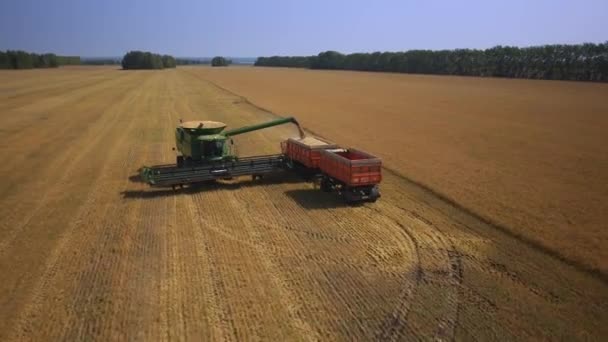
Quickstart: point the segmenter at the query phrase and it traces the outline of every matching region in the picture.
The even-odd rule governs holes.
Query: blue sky
[[[139,49],[181,56],[211,56],[215,55],[238,56],[309,55],[330,49],[343,52],[400,51],[413,49],[485,48],[497,45],[511,45],[524,46],[554,43],[604,42],[608,40],[608,0],[533,0],[487,1],[479,0],[379,1],[337,0],[279,1],[271,0],[240,1],[150,0],[120,1],[56,0],[50,1],[0,0],[0,50],[19,49],[35,52],[54,52],[59,54],[89,56],[119,56],[130,50]]]

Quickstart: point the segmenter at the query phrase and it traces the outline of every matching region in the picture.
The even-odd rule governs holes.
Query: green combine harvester
[[[140,174],[143,181],[153,186],[168,186],[172,187],[220,179],[228,179],[238,176],[251,175],[255,177],[281,170],[284,163],[284,156],[281,154],[239,158],[234,152],[232,137],[242,134],[283,124],[292,123],[296,125],[303,139],[304,134],[297,120],[291,116],[259,124],[224,131],[226,124],[213,121],[190,121],[180,123],[175,132],[177,153],[176,164],[143,167]]]

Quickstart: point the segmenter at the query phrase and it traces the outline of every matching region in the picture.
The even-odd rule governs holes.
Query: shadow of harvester
[[[302,207],[308,210],[333,208],[350,207],[360,206],[362,203],[347,204],[343,198],[335,193],[326,193],[314,188],[307,188],[305,189],[294,189],[285,191],[285,194],[292,199]]]
[[[188,195],[208,191],[233,191],[251,187],[281,184],[288,184],[303,183],[307,182],[295,174],[287,172],[279,172],[263,176],[263,178],[254,180],[248,177],[240,177],[227,181],[222,180],[191,184],[183,187],[169,188],[152,188],[141,190],[126,190],[121,192],[122,198],[150,199],[155,198],[168,197],[183,194]],[[295,202],[300,206],[308,210],[359,206],[357,204],[347,204],[341,197],[334,193],[326,193],[314,188],[306,187],[308,188],[286,190],[284,194]],[[142,182],[138,173],[129,177],[130,182]]]
[[[151,198],[172,196],[180,194],[195,194],[200,192],[217,190],[228,191],[232,191],[250,187],[291,183],[302,183],[306,181],[293,174],[286,172],[280,172],[272,174],[266,175],[263,178],[254,180],[249,177],[238,177],[232,180],[216,180],[186,185],[186,186],[173,189],[171,187],[159,188],[153,188],[142,190],[126,190],[120,193],[125,198],[134,198],[147,199]],[[129,177],[130,182],[137,182],[142,183],[139,173]]]

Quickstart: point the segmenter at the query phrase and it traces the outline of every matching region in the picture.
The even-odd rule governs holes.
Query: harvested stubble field
[[[213,340],[256,339],[282,340],[439,339],[601,339],[608,336],[608,285],[603,277],[490,223],[465,208],[493,208],[506,198],[500,188],[518,195],[519,183],[505,185],[514,169],[510,164],[512,154],[530,158],[523,146],[540,148],[556,158],[566,158],[581,147],[578,164],[566,163],[560,168],[581,173],[567,182],[564,189],[590,184],[584,193],[559,193],[564,190],[533,184],[495,219],[513,218],[534,225],[526,213],[536,213],[545,224],[525,237],[538,239],[542,231],[565,235],[566,227],[549,220],[554,211],[517,211],[530,196],[548,196],[552,206],[571,200],[570,219],[580,226],[563,239],[581,238],[582,246],[604,256],[593,240],[602,243],[600,204],[592,203],[607,192],[600,172],[588,158],[606,163],[595,134],[602,128],[601,103],[593,102],[577,109],[575,121],[546,120],[545,130],[540,129],[541,114],[531,118],[537,130],[522,135],[517,149],[492,152],[501,142],[493,137],[511,137],[511,124],[526,132],[522,114],[514,113],[514,124],[505,117],[493,121],[493,129],[480,137],[486,145],[471,145],[467,162],[456,163],[454,155],[466,142],[460,133],[478,121],[479,108],[497,100],[499,112],[536,103],[534,89],[564,89],[553,94],[556,109],[578,97],[581,104],[605,90],[602,85],[377,75],[276,70],[183,68],[175,70],[128,72],[102,67],[0,72],[0,247],[0,340],[171,340],[187,338]],[[304,126],[339,143],[361,147],[385,157],[388,167],[382,187],[383,197],[376,204],[346,207],[336,198],[285,175],[260,180],[190,188],[180,191],[150,189],[135,179],[141,165],[174,162],[173,130],[179,118],[223,121],[234,127],[269,119],[274,115],[213,84],[209,79],[251,98],[253,102],[298,115]],[[241,155],[279,152],[279,141],[298,134],[293,127],[278,127],[240,137],[237,142]],[[379,94],[358,94],[358,87],[382,88],[385,81],[410,84],[391,91],[371,109],[364,99]],[[519,100],[482,96],[459,109],[449,105],[461,98],[495,90],[503,83],[507,94],[526,94]],[[552,150],[554,129],[572,130],[562,155]],[[431,120],[430,113],[438,113],[448,107],[452,116],[464,115],[465,121]],[[552,158],[541,159],[518,174],[535,176]],[[427,178],[415,179],[416,175],[447,179],[431,191],[404,176],[426,185]],[[486,160],[506,167],[507,176],[493,177]],[[459,193],[480,207],[457,206],[437,193],[460,201]],[[587,252],[567,250],[590,266],[606,259],[586,259]],[[474,167],[480,169],[462,183],[460,192],[449,192]],[[524,137],[543,133],[546,140],[525,141]],[[419,103],[418,118],[406,109]],[[402,113],[396,115],[392,107],[406,103]],[[551,184],[554,170],[547,169],[545,176]],[[420,87],[429,92],[426,98],[416,92]],[[472,89],[465,87],[472,81],[480,84]],[[325,107],[336,100],[334,111]],[[569,117],[556,111],[555,118]],[[425,132],[413,132],[423,125]]]

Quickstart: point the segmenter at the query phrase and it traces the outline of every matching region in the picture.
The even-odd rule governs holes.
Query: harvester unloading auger
[[[176,164],[143,167],[140,174],[143,181],[153,186],[162,187],[173,187],[221,179],[228,179],[240,176],[251,176],[255,179],[266,174],[284,171],[295,171],[307,180],[312,179],[319,183],[321,190],[329,192],[334,191],[342,195],[347,202],[374,201],[380,197],[378,186],[381,180],[381,160],[367,153],[353,149],[341,148],[320,138],[306,137],[297,120],[292,117],[286,117],[259,124],[224,131],[226,124],[213,121],[192,121],[180,123],[175,132],[177,153]],[[281,143],[282,154],[256,156],[240,158],[234,154],[232,137],[237,135],[288,123],[296,124],[300,134],[299,140],[291,138]]]

